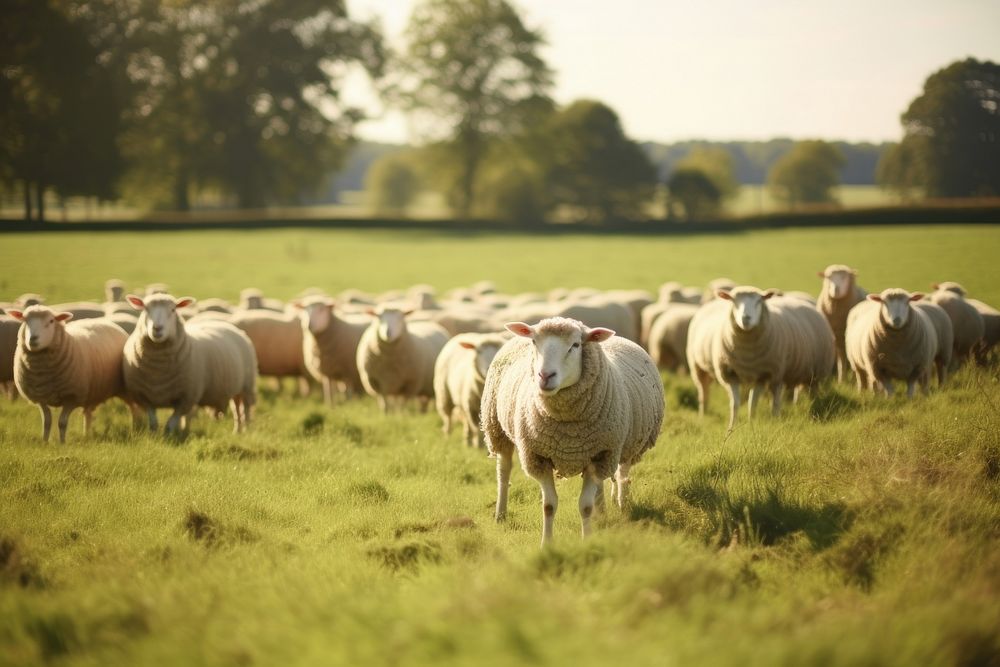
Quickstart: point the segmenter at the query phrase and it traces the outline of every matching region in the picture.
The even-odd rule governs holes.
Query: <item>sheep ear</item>
[[[605,341],[616,334],[616,332],[610,329],[598,327],[587,330],[585,337],[585,341],[588,342],[600,343]]]
[[[175,300],[175,306],[178,308],[182,308],[190,306],[194,304],[196,300],[192,297],[183,297]]]
[[[292,301],[290,305],[297,309],[303,309],[304,307],[301,301],[297,299]]]
[[[410,315],[417,311],[414,309],[407,309],[409,310],[402,311],[402,315],[405,317]]]
[[[718,289],[720,290],[716,290],[716,297],[722,299],[732,301],[732,297],[729,291]]]
[[[926,294],[918,292],[911,294],[911,295],[909,299],[910,302],[917,301],[923,299],[925,295]]]
[[[9,315],[16,320],[20,321],[24,321],[24,314],[22,310],[9,309],[5,312]]]
[[[505,328],[509,331],[519,336],[529,338],[534,338],[535,332],[531,326],[522,322],[513,322],[505,324]]]
[[[823,271],[818,271],[817,274],[817,276],[821,278],[825,278],[826,276],[825,272]]]
[[[64,322],[64,323],[69,321],[74,317],[73,313],[69,312],[60,312],[55,315],[55,319],[60,322]]]
[[[139,310],[143,310],[145,306],[143,299],[138,296],[132,294],[126,295],[126,299],[134,309]]]
[[[867,297],[868,300],[879,303],[882,303],[883,301],[881,296],[877,294],[869,294]]]
[[[365,314],[375,317],[379,316],[378,315],[377,311],[373,308],[367,308],[364,310]]]
[[[938,283],[932,283],[931,285],[933,289],[937,290],[940,288],[940,284]]]
[[[780,290],[770,289],[762,294],[762,299],[766,300],[771,298],[775,296],[778,296],[782,294]]]
[[[462,347],[466,349],[472,350],[476,349],[476,345],[473,343],[466,341],[459,341],[460,342],[458,344]]]

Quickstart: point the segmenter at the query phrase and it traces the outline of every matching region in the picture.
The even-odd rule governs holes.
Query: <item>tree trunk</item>
[[[29,180],[25,179],[24,182],[24,196],[25,218],[26,222],[32,222],[32,206],[31,185]]]
[[[189,188],[189,181],[186,169],[182,168],[177,171],[174,181],[174,208],[179,211],[190,211]]]
[[[36,207],[38,212],[37,219],[40,223],[45,221],[44,210],[44,198],[45,188],[42,182],[39,181],[36,185],[36,201],[37,205]]]

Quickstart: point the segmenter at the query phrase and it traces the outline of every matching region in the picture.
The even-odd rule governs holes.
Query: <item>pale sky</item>
[[[966,56],[1000,63],[1000,0],[847,0],[821,3],[802,0],[515,0],[527,26],[542,29],[548,42],[541,54],[555,71],[554,99],[562,105],[583,97],[600,100],[617,111],[629,136],[637,140],[668,142],[688,139],[761,140],[777,137],[837,139],[880,142],[901,137],[899,118],[931,72]],[[401,113],[383,110],[362,76],[352,76],[343,92],[345,100],[364,105],[378,119],[361,123],[357,133],[364,139],[399,143],[419,140],[419,133]],[[391,46],[402,47],[401,36],[416,0],[347,0],[352,18],[380,17]]]

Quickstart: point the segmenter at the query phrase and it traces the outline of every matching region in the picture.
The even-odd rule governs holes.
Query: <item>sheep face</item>
[[[23,323],[21,336],[23,344],[28,351],[35,352],[44,350],[51,345],[57,328],[72,319],[72,313],[64,312],[57,313],[48,308],[41,306],[31,306],[26,311],[12,310],[7,311],[11,316]]]
[[[717,290],[716,296],[721,299],[732,301],[731,318],[736,327],[747,332],[751,331],[761,323],[766,307],[764,302],[777,294],[776,289],[763,292],[754,288],[735,288],[731,291]]]
[[[877,295],[869,295],[867,299],[881,304],[881,316],[883,321],[889,328],[897,330],[906,326],[912,313],[911,302],[921,299],[924,295],[920,293],[910,294],[904,290],[896,289],[888,289]]]
[[[387,342],[394,342],[406,331],[405,317],[413,311],[403,311],[393,308],[386,308],[375,313],[379,320],[378,327],[378,337],[380,341]]]
[[[830,299],[839,299],[847,297],[850,293],[853,287],[855,275],[853,271],[845,269],[836,269],[832,270],[828,269],[825,273],[821,274],[824,279],[824,287],[823,287]]]
[[[125,284],[117,279],[111,279],[105,285],[106,300],[110,302],[119,302],[124,300],[125,290]]]
[[[602,328],[591,329],[580,323],[575,326],[560,326],[549,328],[544,326],[546,320],[538,325],[530,326],[524,323],[508,323],[505,328],[517,335],[531,339],[534,345],[533,371],[541,395],[551,396],[579,381],[582,371],[582,345],[599,343],[614,335],[614,331]]]
[[[488,342],[477,344],[467,341],[463,341],[459,343],[463,348],[475,351],[476,355],[475,362],[477,375],[481,378],[485,378],[493,359],[499,351],[500,345],[496,343]]]
[[[305,310],[308,321],[308,325],[309,331],[315,334],[323,333],[329,326],[331,321],[333,304],[324,300],[318,300],[309,302],[302,306]]]
[[[167,294],[159,294],[143,299],[134,295],[130,295],[126,298],[135,309],[143,311],[137,328],[141,328],[148,339],[155,343],[163,343],[176,337],[179,329],[183,328],[183,323],[177,313],[177,309],[193,305],[195,299],[188,297],[177,299]]]

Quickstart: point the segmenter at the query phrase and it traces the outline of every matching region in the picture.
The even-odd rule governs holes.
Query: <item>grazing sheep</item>
[[[443,430],[446,436],[451,432],[453,412],[458,408],[463,426],[464,439],[468,446],[482,447],[484,443],[480,426],[480,408],[485,379],[490,364],[505,340],[501,334],[461,334],[448,341],[436,359],[434,371],[434,391],[436,407],[443,422]]]
[[[166,432],[171,433],[188,427],[187,418],[198,405],[211,408],[217,416],[224,414],[228,405],[233,409],[234,432],[244,431],[250,422],[252,409],[256,401],[256,360],[253,346],[247,335],[228,322],[213,320],[185,324],[177,310],[194,305],[191,297],[176,299],[168,294],[155,294],[144,299],[134,295],[128,295],[128,301],[141,312],[137,326],[125,344],[123,369],[126,389],[130,398],[147,410],[151,430],[157,430],[156,408],[173,408],[166,424]]]
[[[966,299],[967,303],[973,306],[979,312],[983,319],[984,325],[984,334],[982,342],[976,353],[976,360],[979,365],[987,365],[991,351],[1000,341],[1000,311],[993,307],[983,302],[976,299]]]
[[[541,485],[543,510],[542,545],[551,541],[557,502],[554,474],[563,477],[582,475],[583,483],[579,503],[583,536],[589,535],[592,512],[604,479],[614,476],[614,495],[620,508],[627,502],[630,468],[656,443],[663,417],[664,401],[661,379],[648,354],[639,345],[616,336],[607,328],[590,328],[579,321],[556,317],[533,326],[523,323],[509,323],[507,329],[519,336],[503,345],[489,368],[482,400],[482,426],[490,452],[497,456],[498,493],[496,511],[497,521],[505,518],[512,457],[515,448],[524,471]]]
[[[693,318],[701,306],[687,303],[673,303],[655,320],[649,333],[647,348],[654,362],[658,367],[676,373],[679,369],[688,370],[686,352],[689,327]]]
[[[890,288],[879,294],[869,295],[865,301],[853,308],[847,320],[846,335],[846,346],[849,364],[856,375],[859,392],[869,387],[873,392],[881,387],[889,397],[893,395],[893,379],[899,379],[907,382],[907,396],[912,398],[918,381],[926,393],[938,346],[938,342],[934,326],[925,312],[912,307],[912,303],[920,300],[925,295],[918,293],[912,295],[904,289]]]
[[[849,312],[857,304],[865,300],[867,292],[856,283],[857,271],[846,265],[834,264],[817,274],[823,281],[816,307],[826,318],[834,335],[836,345],[837,365],[837,381],[841,382],[848,367],[845,344],[845,332]]]
[[[972,305],[965,300],[966,292],[962,286],[954,282],[944,282],[934,284],[935,291],[929,296],[930,300],[943,308],[952,321],[954,338],[953,366],[957,368],[979,349],[985,334],[985,324],[981,313]]]
[[[51,407],[61,407],[58,423],[60,442],[64,442],[70,413],[78,407],[83,409],[85,436],[90,434],[93,413],[97,406],[112,397],[124,397],[122,374],[122,353],[127,336],[119,327],[105,320],[91,319],[71,323],[72,314],[53,310],[36,304],[24,310],[9,310],[10,315],[21,323],[14,360],[14,381],[20,393],[28,400],[39,405],[42,417],[42,439],[48,442],[52,421]]]
[[[17,396],[16,387],[14,383],[14,358],[17,347],[18,334],[21,324],[19,320],[0,314],[0,384],[8,398],[12,400]]]
[[[772,414],[780,414],[782,389],[807,387],[813,393],[821,381],[830,375],[834,362],[833,335],[823,317],[807,303],[799,299],[776,296],[774,290],[762,291],[754,287],[740,286],[728,292],[720,290],[717,295],[720,305],[706,304],[690,324],[687,353],[690,368],[698,387],[700,412],[704,414],[708,388],[713,375],[719,383],[728,386],[730,395],[729,429],[734,428],[740,401],[740,384],[749,385],[748,418],[752,419],[757,401],[765,386],[769,387],[772,397]],[[704,310],[706,318],[699,317]]]
[[[304,394],[308,392],[308,372],[304,359],[304,336],[302,322],[298,316],[279,313],[264,309],[244,311],[240,309],[227,320],[246,334],[253,344],[257,362],[258,375],[277,378],[280,387],[281,378],[288,377],[298,378],[300,382],[300,392]]]
[[[449,338],[448,331],[434,322],[424,321],[407,322],[406,317],[410,312],[387,306],[380,306],[369,311],[375,318],[364,332],[357,347],[357,366],[364,389],[370,395],[376,398],[383,413],[388,412],[389,402],[394,399],[404,400],[414,397],[419,399],[422,410],[426,410],[434,391],[434,363]]]
[[[947,378],[947,374],[951,364],[953,353],[953,324],[944,309],[925,298],[912,303],[913,307],[920,310],[925,314],[935,330],[937,342],[934,359],[934,364],[937,372],[938,386],[943,386]]]
[[[313,296],[291,302],[292,306],[305,312],[300,322],[303,332],[303,357],[308,373],[322,385],[325,403],[332,406],[334,385],[349,395],[364,390],[359,373],[356,358],[358,345],[372,318],[366,315],[338,314],[335,310],[335,300],[324,296]]]

